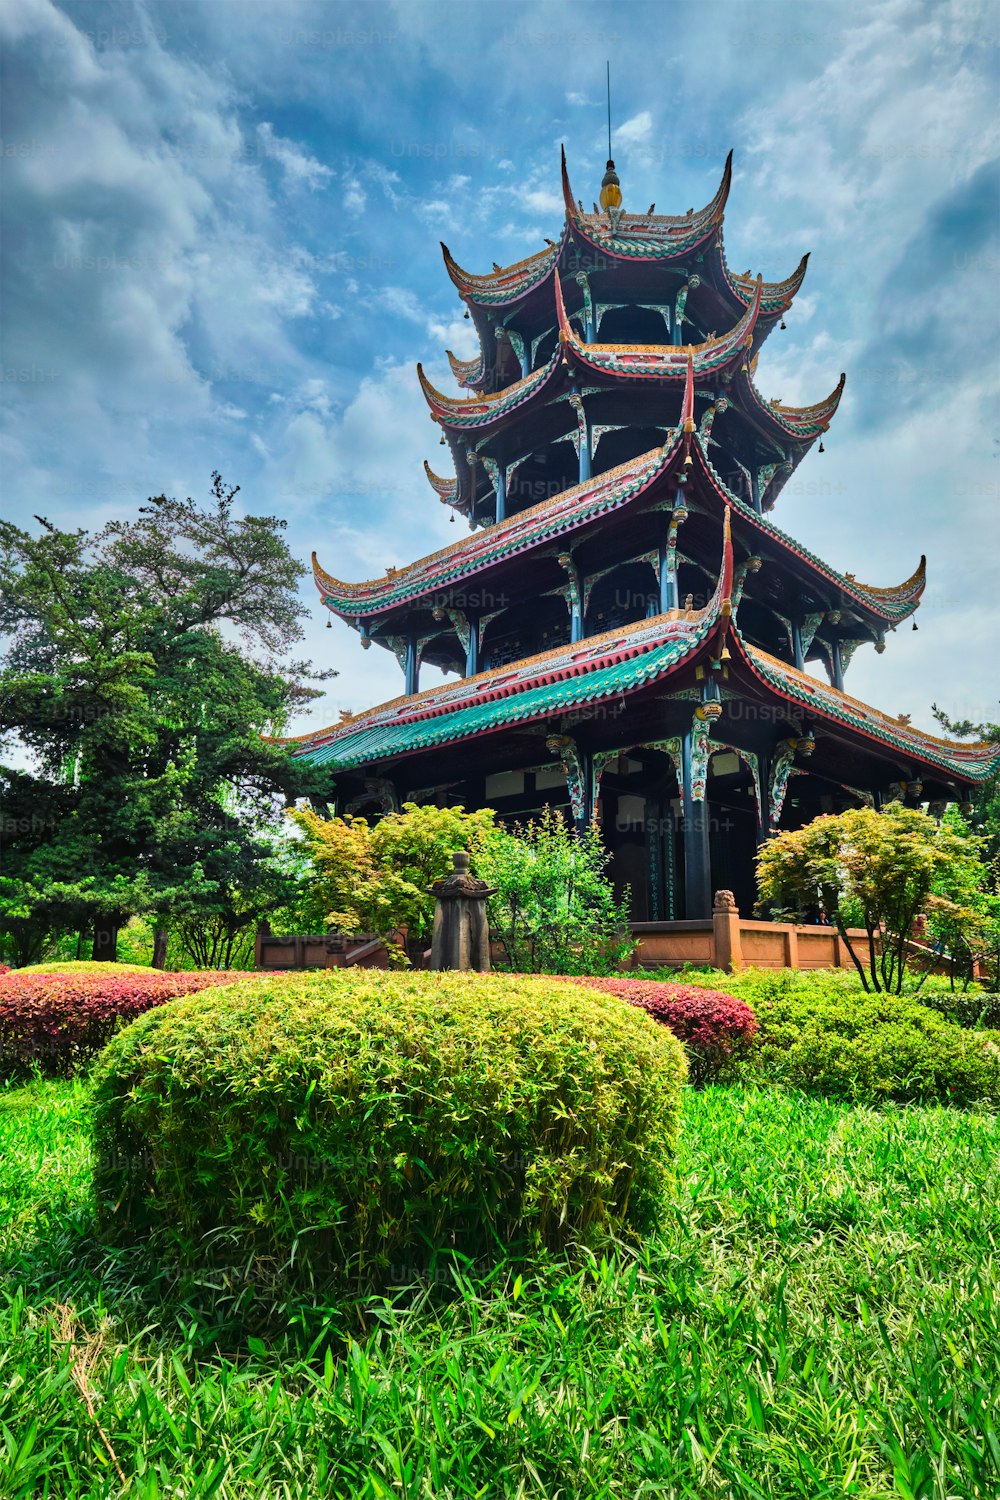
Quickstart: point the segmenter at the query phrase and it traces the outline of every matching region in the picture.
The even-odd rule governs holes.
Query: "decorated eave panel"
[[[826,719],[853,729],[904,757],[968,783],[983,782],[1000,771],[1000,746],[993,744],[964,744],[925,733],[887,715],[751,645],[737,631],[733,633],[744,661],[758,680],[796,705],[807,707],[817,720]]]
[[[313,574],[324,604],[344,617],[371,616],[436,593],[561,536],[602,515],[625,506],[647,490],[654,481],[668,472],[680,453],[681,433],[669,433],[665,445],[642,455],[493,526],[462,539],[400,570],[390,570],[384,578],[355,583],[342,582],[323,570],[313,553]]]
[[[433,416],[445,426],[460,431],[485,428],[506,417],[512,412],[523,407],[541,392],[549,388],[561,365],[561,351],[557,348],[548,362],[522,379],[494,394],[479,393],[468,397],[452,397],[436,389],[426,377],[421,364],[416,365],[418,376],[423,393]]]
[[[846,382],[846,375],[842,373],[836,387],[822,400],[807,407],[794,407],[775,400],[767,400],[755,385],[750,368],[741,365],[732,378],[730,395],[738,404],[740,410],[769,437],[777,441],[790,440],[807,445],[826,432],[839,406]]]
[[[494,730],[503,726],[634,691],[670,671],[705,645],[718,652],[730,621],[733,559],[728,518],[724,530],[723,557],[715,592],[703,611],[677,611],[548,651],[519,663],[382,705],[331,729],[289,742],[297,753],[314,762],[345,768]]]
[[[510,266],[482,275],[477,275],[464,270],[455,262],[446,245],[441,245],[446,268],[451,279],[464,299],[486,307],[502,306],[520,300],[532,289],[543,282],[558,262],[560,254],[568,241],[569,227],[567,223],[558,242]]]
[[[731,508],[763,538],[777,544],[782,551],[806,564],[809,572],[821,579],[849,606],[861,608],[887,625],[897,624],[911,615],[917,608],[926,583],[926,558],[922,556],[916,570],[903,584],[887,587],[859,583],[852,575],[839,573],[768,520],[758,516],[752,507],[729,489],[708,458],[700,435],[695,433],[691,448],[698,470],[726,506]]]
[[[685,377],[689,361],[693,360],[694,379],[718,373],[736,361],[744,359],[752,343],[754,327],[759,311],[762,282],[758,279],[755,297],[735,326],[726,334],[699,344],[682,346],[587,344],[574,331],[567,316],[558,273],[555,278],[556,302],[561,344],[572,352],[573,359],[591,370],[631,379],[681,380]]]

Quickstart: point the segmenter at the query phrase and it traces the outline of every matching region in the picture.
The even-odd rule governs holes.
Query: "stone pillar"
[[[733,893],[727,889],[715,892],[713,911],[713,934],[714,966],[728,973],[738,972],[743,966],[739,913]]]
[[[450,876],[436,882],[429,890],[436,898],[431,950],[431,969],[436,970],[471,970],[485,972],[491,969],[488,919],[486,911],[486,899],[496,892],[468,873],[470,855],[463,851],[453,852],[454,871]]]

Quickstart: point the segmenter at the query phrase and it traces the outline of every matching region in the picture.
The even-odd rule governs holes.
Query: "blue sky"
[[[471,355],[470,328],[440,260],[439,239],[471,271],[522,258],[560,232],[559,142],[565,142],[574,192],[590,204],[605,161],[604,60],[611,58],[614,149],[627,206],[679,213],[712,197],[730,145],[736,162],[724,233],[730,264],[779,280],[810,250],[809,274],[784,331],[771,335],[756,376],[765,395],[805,404],[825,396],[845,369],[848,389],[821,456],[814,452],[783,491],[775,521],[836,566],[874,584],[902,582],[926,551],[930,580],[916,635],[904,626],[881,657],[859,650],[846,685],[857,696],[929,728],[932,699],[959,717],[997,718],[996,601],[1000,591],[1000,451],[998,441],[998,9],[969,0],[882,0],[878,4],[486,3],[321,4],[308,0],[185,0],[185,4],[54,5],[48,0],[6,0],[3,9],[4,336],[3,513],[28,526],[36,511],[61,524],[96,527],[161,491],[206,497],[213,468],[240,485],[247,508],[286,516],[292,549],[348,580],[377,575],[460,536],[422,476],[422,459],[448,469],[414,377],[418,358],[436,385],[453,390],[443,349]],[[309,651],[341,672],[299,732],[400,692],[397,663],[338,624],[328,632],[309,577]]]

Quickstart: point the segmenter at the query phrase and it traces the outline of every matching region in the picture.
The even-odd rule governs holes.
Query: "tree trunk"
[[[151,966],[158,969],[164,969],[166,963],[169,933],[165,927],[157,925],[154,929],[154,939]]]
[[[117,962],[117,943],[120,920],[118,913],[102,913],[95,917],[94,933],[91,957],[93,961],[110,962]]]

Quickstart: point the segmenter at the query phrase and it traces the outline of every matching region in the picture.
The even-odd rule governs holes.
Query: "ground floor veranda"
[[[595,821],[610,855],[609,873],[619,894],[628,891],[633,922],[658,922],[711,918],[714,891],[731,890],[742,915],[751,916],[756,904],[756,853],[761,842],[776,830],[802,826],[818,815],[899,798],[917,806],[925,785],[893,761],[865,767],[843,746],[817,734],[801,720],[782,723],[780,738],[771,731],[735,740],[733,704],[717,719],[699,718],[697,706],[687,701],[677,726],[688,729],[664,739],[619,750],[591,748],[578,723],[556,725],[537,735],[533,765],[509,766],[514,747],[490,735],[504,768],[490,770],[486,744],[447,748],[373,772],[360,769],[337,777],[335,811],[376,817],[409,801],[494,809],[503,822],[526,822],[547,807],[558,809],[579,826]],[[942,784],[929,789],[943,799],[965,794]],[[852,770],[860,784],[845,780]]]

